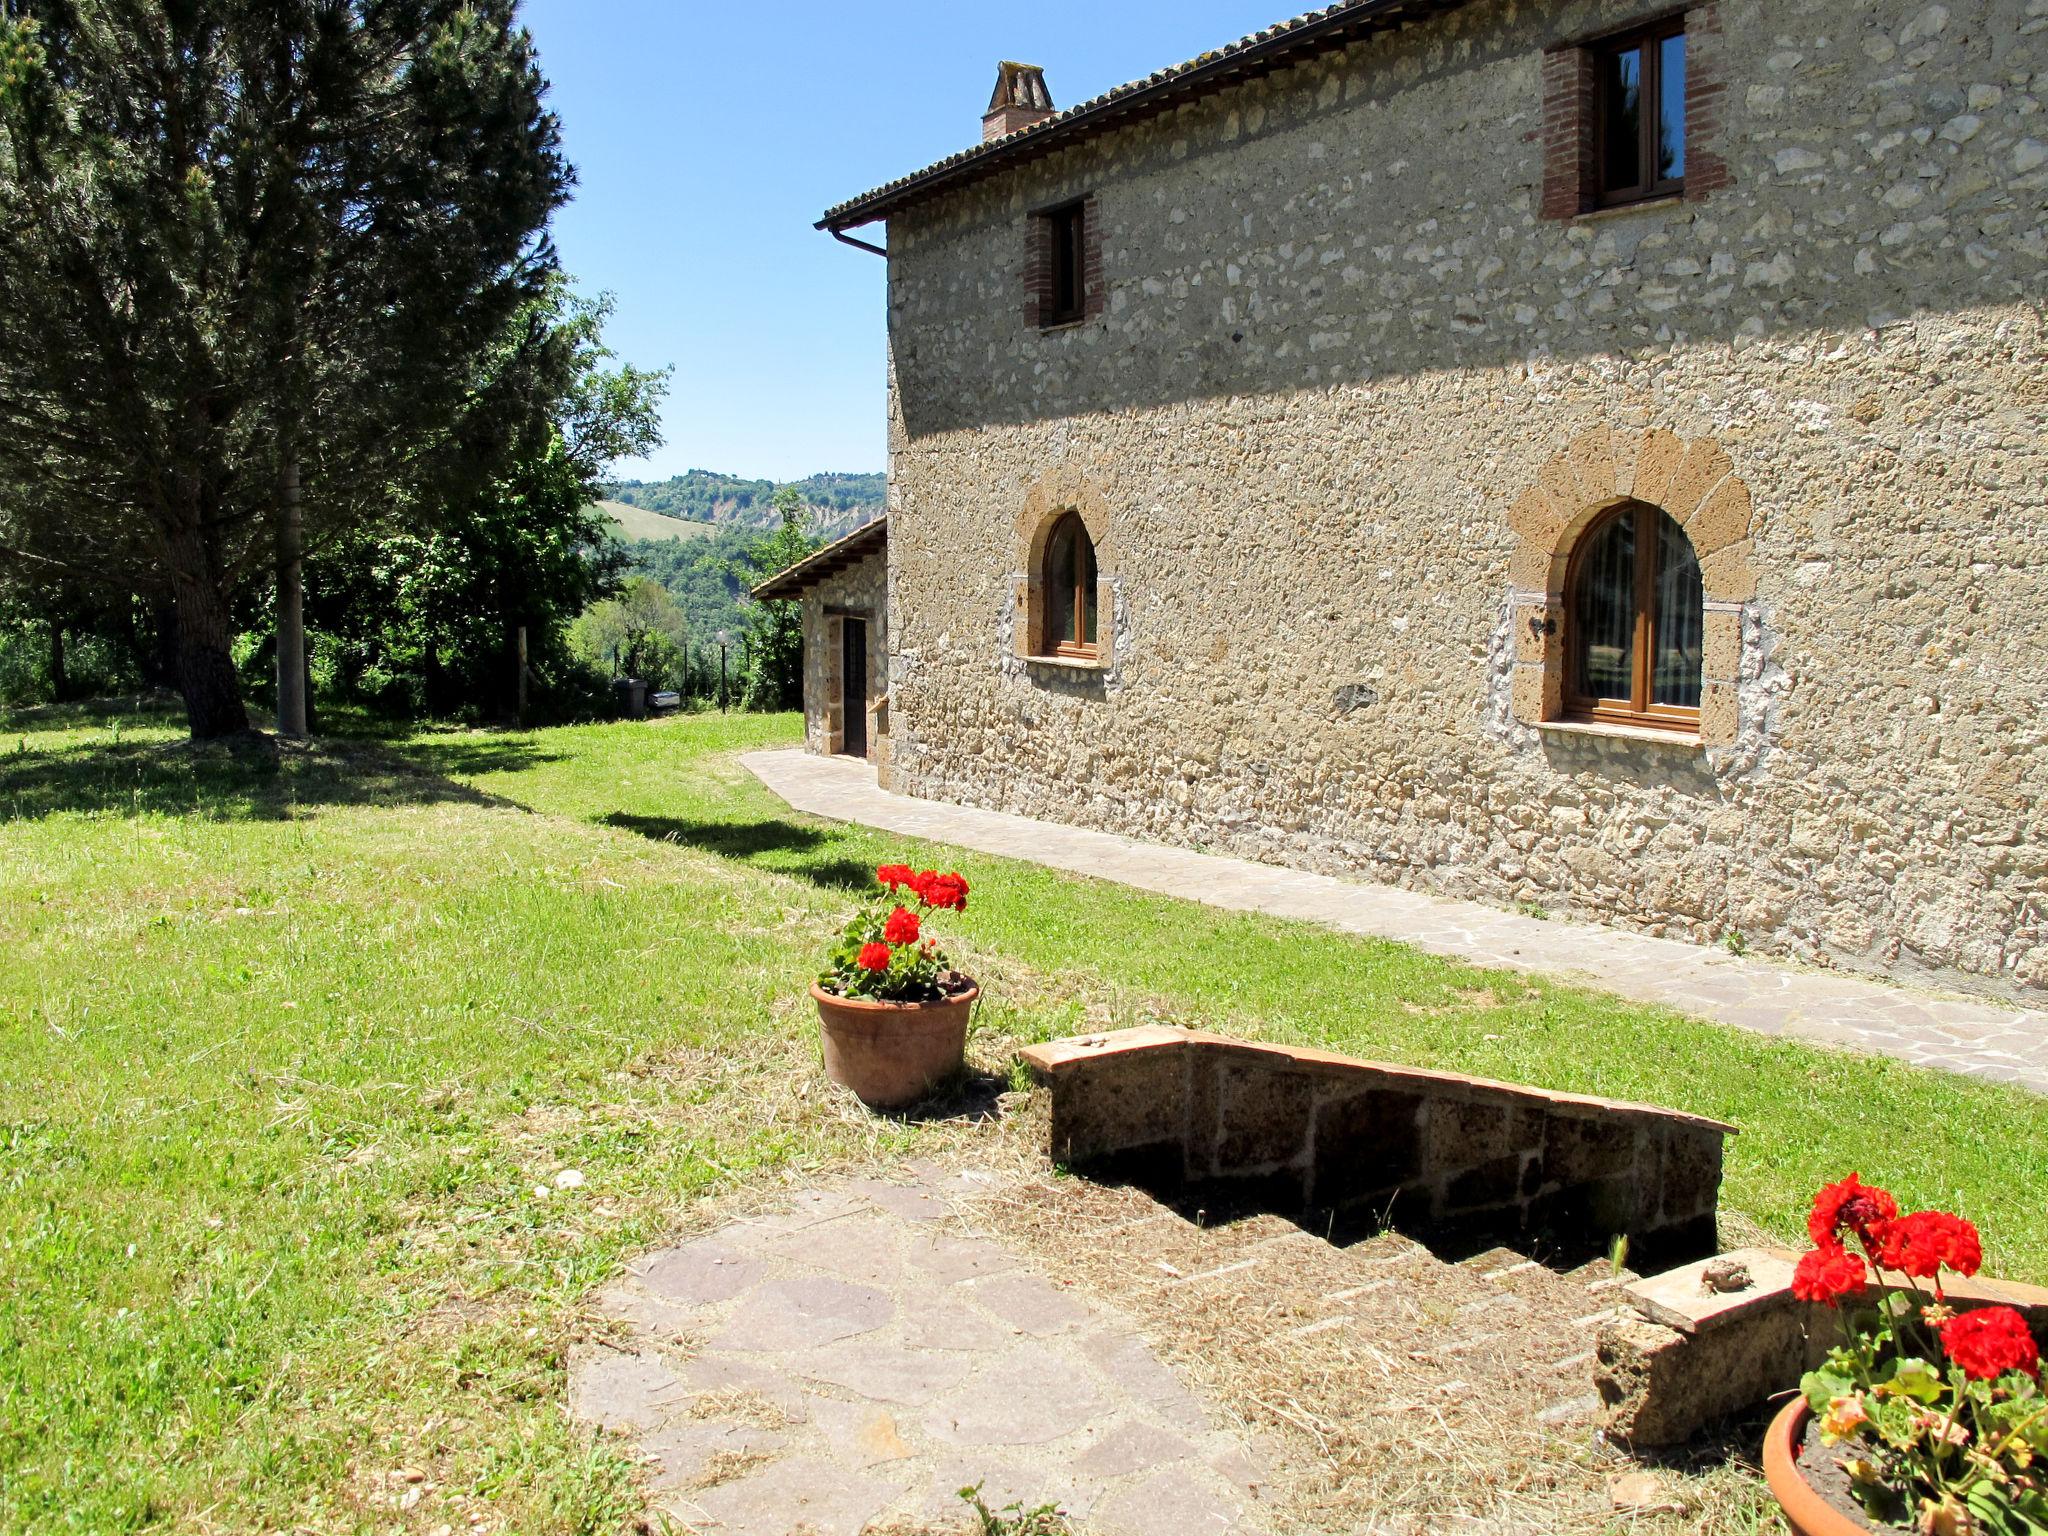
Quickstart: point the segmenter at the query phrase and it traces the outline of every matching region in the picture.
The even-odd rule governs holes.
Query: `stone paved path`
[[[975,1176],[927,1171],[920,1183],[863,1182],[799,1194],[788,1208],[646,1256],[597,1300],[610,1326],[606,1340],[579,1346],[570,1358],[570,1405],[579,1416],[631,1435],[651,1461],[658,1503],[687,1529],[711,1536],[816,1536],[967,1531],[974,1527],[956,1490],[979,1483],[990,1508],[1051,1503],[1102,1536],[1238,1536],[1264,1530],[1258,1509],[1263,1466],[1147,1348],[1131,1323],[1040,1277],[1011,1250],[963,1229],[950,1200],[972,1193]]]
[[[864,763],[789,750],[749,753],[741,761],[796,810],[1032,862],[1226,908],[1317,922],[1347,932],[1395,939],[1436,954],[1480,964],[1573,978],[1624,996],[1764,1033],[1824,1043],[2048,1092],[2048,1009],[2007,1008],[1985,1001],[1948,997],[1589,924],[1532,918],[1474,903],[1140,842],[1122,836],[883,792]]]

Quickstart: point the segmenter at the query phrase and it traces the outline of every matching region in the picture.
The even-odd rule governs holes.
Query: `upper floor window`
[[[1565,703],[1574,716],[1598,721],[1679,729],[1697,729],[1702,688],[1703,648],[1703,588],[1697,557],[1683,529],[1662,509],[1640,502],[1624,502],[1588,528],[1574,551],[1567,580],[1568,666]]]
[[[1604,207],[1681,192],[1685,169],[1686,40],[1681,17],[1649,29],[1606,41],[1593,48],[1597,104],[1595,116],[1598,203]]]
[[[1098,572],[1094,545],[1078,512],[1063,513],[1047,541],[1041,578],[1044,617],[1042,637],[1044,653],[1065,658],[1092,660],[1098,658]]]
[[[1031,216],[1032,247],[1028,266],[1030,315],[1041,328],[1072,324],[1097,314],[1102,306],[1099,235],[1095,226],[1094,199],[1084,198]]]

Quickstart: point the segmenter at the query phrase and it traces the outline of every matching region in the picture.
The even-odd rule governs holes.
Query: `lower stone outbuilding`
[[[811,752],[860,758],[874,763],[885,787],[889,781],[889,724],[887,698],[888,621],[887,602],[888,520],[884,515],[765,580],[751,592],[758,601],[793,600],[802,603],[806,745]]]

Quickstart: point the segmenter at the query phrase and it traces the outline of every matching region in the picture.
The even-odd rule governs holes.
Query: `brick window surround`
[[[1099,315],[1105,306],[1106,286],[1103,276],[1100,222],[1094,194],[1033,212],[1027,219],[1027,251],[1023,270],[1026,322],[1042,330],[1084,322]],[[1060,315],[1055,309],[1055,244],[1059,215],[1078,209],[1081,221],[1081,306],[1079,314]]]
[[[1696,741],[1705,747],[1734,744],[1740,727],[1738,689],[1745,613],[1756,594],[1752,536],[1754,510],[1751,492],[1725,449],[1711,438],[1686,440],[1663,428],[1631,430],[1595,427],[1545,464],[1507,512],[1515,543],[1510,556],[1511,616],[1517,655],[1512,678],[1512,714],[1530,727],[1568,718],[1566,687],[1570,648],[1567,582],[1573,553],[1589,529],[1619,503],[1637,501],[1662,509],[1681,527],[1699,561],[1703,601],[1703,679]]]
[[[1554,43],[1543,52],[1541,137],[1543,152],[1541,215],[1548,219],[1569,219],[1597,210],[1599,199],[1597,47],[1601,42],[1681,18],[1686,39],[1686,162],[1681,197],[1695,202],[1732,183],[1726,162],[1720,153],[1723,47],[1717,0],[1705,0],[1697,5],[1647,12],[1624,26]]]

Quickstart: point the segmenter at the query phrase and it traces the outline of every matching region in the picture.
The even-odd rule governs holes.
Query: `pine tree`
[[[451,439],[479,362],[554,270],[546,223],[572,184],[529,37],[515,24],[515,0],[0,0],[0,313],[30,319],[0,326],[0,480],[21,488],[0,510],[0,558],[117,587],[173,607],[179,682],[195,739],[247,728],[230,653],[234,593],[274,564],[289,582],[300,555],[426,496],[475,450]],[[287,516],[296,480],[304,521]]]

